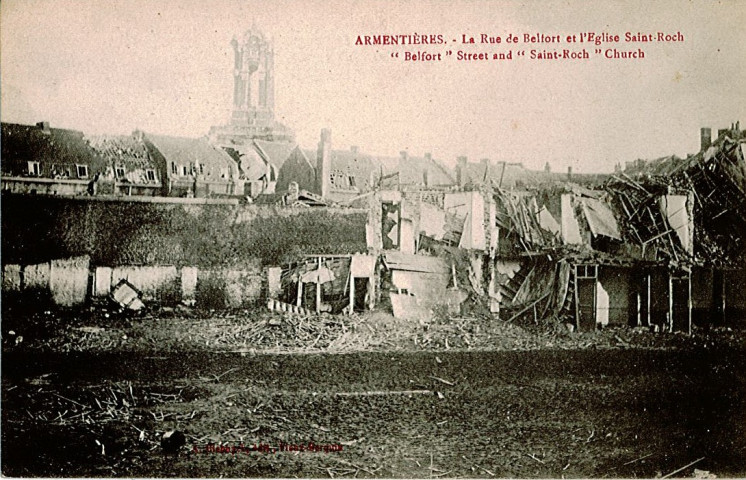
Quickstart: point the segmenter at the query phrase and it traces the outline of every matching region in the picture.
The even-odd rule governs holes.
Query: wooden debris
[[[449,386],[453,386],[456,384],[453,382],[449,381],[442,378],[433,376],[429,376],[429,378],[436,380],[440,382]]]
[[[668,478],[688,468],[705,459],[707,457],[702,457],[698,459],[662,477],[663,479]]]
[[[486,469],[482,467],[478,466],[477,468],[478,468],[491,476],[495,476],[495,474],[489,470]]]
[[[654,455],[651,453],[625,463],[622,465],[628,465],[644,459]]]

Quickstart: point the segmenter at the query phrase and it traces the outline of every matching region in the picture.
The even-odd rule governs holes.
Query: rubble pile
[[[494,319],[488,315],[461,316],[437,315],[431,320],[415,321],[397,318],[388,313],[377,311],[345,316],[328,314],[306,315],[271,313],[254,314],[246,311],[215,313],[206,318],[198,316],[165,318],[149,315],[127,322],[117,321],[111,326],[57,326],[58,331],[40,337],[23,330],[3,333],[4,350],[77,352],[130,351],[146,353],[176,351],[205,351],[247,354],[274,353],[345,353],[367,351],[519,351],[543,349],[629,348],[658,349],[727,346],[744,347],[745,340],[740,331],[732,331],[728,328],[695,331],[693,336],[656,334],[645,328],[612,328],[579,334],[573,332],[572,324],[550,319],[536,324],[528,322],[524,325]],[[87,321],[101,325],[112,319],[102,318]],[[19,335],[25,336],[22,342],[15,341]]]
[[[630,201],[629,194],[639,199],[641,192],[646,196],[655,191],[666,193],[676,191],[693,193],[693,214],[696,219],[694,237],[694,262],[724,265],[735,262],[746,263],[746,246],[738,233],[746,230],[746,142],[738,138],[739,132],[737,128],[729,134],[720,136],[712,145],[697,154],[684,159],[673,156],[656,160],[630,172],[631,176],[615,177],[606,185],[619,194],[619,184],[626,184],[627,194],[621,195]],[[646,205],[625,211],[628,218],[638,217],[643,219],[650,213],[646,211]],[[675,245],[675,241],[667,241],[667,232],[660,235],[667,244]]]

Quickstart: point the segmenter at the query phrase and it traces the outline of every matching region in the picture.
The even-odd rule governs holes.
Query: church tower
[[[285,142],[294,142],[294,132],[275,120],[274,109],[274,49],[272,43],[255,25],[242,35],[232,39],[231,44],[233,51],[233,63],[232,67],[233,87],[230,121],[227,125],[215,126],[210,129],[209,136],[212,142],[221,146],[231,146],[249,144],[254,139]]]
[[[247,125],[265,125],[271,123],[274,119],[274,53],[272,45],[257,28],[251,28],[239,39],[234,37],[231,43],[234,53],[234,65],[233,78],[234,82],[233,99],[233,108],[231,124],[238,126]]]

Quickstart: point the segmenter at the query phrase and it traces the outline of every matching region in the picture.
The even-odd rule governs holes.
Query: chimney
[[[142,142],[144,139],[144,132],[141,130],[137,129],[133,131],[132,136],[133,138],[139,142]]]
[[[456,174],[456,181],[458,186],[463,187],[466,181],[465,175],[463,171],[466,167],[467,162],[467,158],[468,157],[464,156],[457,157]]]
[[[551,172],[551,167],[549,163],[550,162],[546,162],[544,167],[544,171],[548,173]]]
[[[701,130],[701,151],[704,151],[710,147],[711,143],[711,137],[712,135],[711,128],[707,127],[702,127]]]
[[[355,154],[359,153],[359,147],[355,145],[350,147],[351,152]]]
[[[729,131],[728,129],[718,129],[718,134],[717,138],[719,138],[724,135],[727,135]]]
[[[424,154],[424,158],[428,161],[430,161],[432,160],[432,156],[430,152],[428,152]]]
[[[322,129],[317,151],[316,178],[316,188],[317,192],[322,198],[326,198],[330,192],[331,154],[331,129]]]
[[[51,132],[50,125],[48,121],[37,122],[37,127],[45,134],[51,134]]]
[[[298,200],[300,191],[298,183],[293,181],[289,183],[288,187],[288,191],[286,199],[288,204],[291,204]]]
[[[567,178],[569,181],[572,177],[572,166],[568,166],[567,174]]]
[[[402,151],[400,151],[400,158],[403,160],[407,160],[408,158],[408,152],[404,150]]]

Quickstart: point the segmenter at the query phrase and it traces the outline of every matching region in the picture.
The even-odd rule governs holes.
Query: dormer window
[[[66,165],[58,164],[54,164],[52,167],[52,178],[66,178],[70,177],[70,167]]]
[[[28,168],[28,172],[29,176],[39,177],[40,173],[40,163],[36,161],[29,161],[28,163],[27,161]]]
[[[125,177],[125,171],[124,167],[120,166],[119,166],[115,168],[116,178],[121,179]]]
[[[83,165],[77,164],[76,167],[77,174],[78,178],[88,178],[89,173],[88,172],[88,167],[87,165]]]

